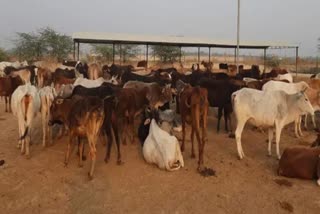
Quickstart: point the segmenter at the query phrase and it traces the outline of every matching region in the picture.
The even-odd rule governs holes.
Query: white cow
[[[150,125],[149,134],[143,145],[143,154],[144,158],[148,163],[155,164],[161,169],[165,169],[169,171],[173,171],[177,170],[182,167],[184,167],[184,163],[180,148],[179,142],[175,136],[172,136],[163,130],[159,127],[153,118]]]
[[[289,73],[285,73],[287,74],[280,74],[274,79],[277,80],[286,80],[290,83],[293,83],[293,78],[291,74]]]
[[[31,157],[30,156],[29,148],[30,140],[30,130],[33,124],[33,120],[37,113],[40,109],[40,100],[39,95],[35,86],[32,86],[29,82],[25,85],[19,86],[12,95],[11,106],[13,115],[17,116],[19,129],[19,134],[18,149],[21,145],[21,154],[26,153],[27,158]]]
[[[0,75],[3,76],[5,75],[4,70],[7,66],[10,66],[16,68],[27,66],[28,66],[28,65],[27,61],[20,62],[18,61],[14,62],[10,62],[2,61],[4,62],[0,62]]]
[[[45,86],[47,87],[44,87],[39,90],[39,94],[41,102],[41,113],[42,121],[43,135],[43,139],[42,144],[44,148],[46,145],[46,141],[47,135],[50,143],[52,143],[52,133],[51,129],[48,124],[49,124],[50,114],[50,108],[54,99],[54,98],[56,95],[54,88],[50,86]]]
[[[267,91],[273,91],[280,90],[285,92],[288,94],[293,94],[297,93],[301,91],[305,91],[305,93],[309,99],[312,106],[313,106],[314,110],[318,110],[320,107],[319,108],[320,97],[317,91],[309,87],[307,83],[303,82],[295,83],[288,83],[277,81],[269,81],[263,86],[262,90]],[[298,138],[303,135],[301,129],[301,116],[298,116],[295,122],[295,136]],[[313,116],[312,120],[315,127],[315,120]]]
[[[115,85],[118,85],[118,83],[116,79],[116,77],[112,77],[110,80],[106,80],[102,77],[98,78],[94,80],[89,79],[80,77],[76,79],[73,85],[75,86],[80,85],[87,88],[93,88],[101,86],[104,82],[111,83]]]
[[[305,113],[314,114],[314,110],[308,99],[303,92],[290,95],[282,91],[260,91],[248,88],[244,88],[238,91],[237,91],[232,94],[232,100],[234,109],[234,113],[237,120],[237,125],[235,133],[237,148],[240,159],[244,158],[244,154],[241,143],[241,135],[244,127],[247,121],[258,127],[264,127],[268,128],[269,137],[268,142],[268,154],[271,155],[271,143],[274,130],[276,134],[276,148],[277,156],[280,160],[280,154],[279,145],[281,133],[284,126],[296,120],[301,115]]]

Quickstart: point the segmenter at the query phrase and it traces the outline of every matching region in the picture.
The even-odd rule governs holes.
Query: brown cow
[[[183,135],[182,142],[181,151],[184,151],[185,135],[185,130],[186,122],[190,124],[192,129],[191,132],[191,141],[192,145],[191,150],[191,157],[193,158],[195,157],[194,148],[194,135],[195,133],[198,143],[199,156],[198,167],[199,171],[203,170],[203,155],[205,143],[207,140],[207,120],[208,108],[209,104],[207,98],[208,94],[207,90],[199,87],[192,87],[189,85],[185,85],[179,95],[180,110],[182,125],[182,129]],[[200,126],[202,129],[202,136],[200,139]]]
[[[207,72],[208,71],[212,71],[213,65],[213,63],[211,62],[207,62],[203,60],[202,62],[201,60],[201,65],[203,65]]]
[[[320,186],[320,147],[313,148],[297,147],[293,147],[291,148],[287,148],[284,152],[279,162],[278,175],[294,178],[309,179],[318,179],[317,182]]]
[[[74,99],[73,104],[70,108],[69,114],[67,116],[67,125],[69,129],[69,140],[67,150],[65,157],[65,164],[67,167],[69,160],[71,149],[72,142],[77,136],[79,143],[79,166],[82,167],[83,166],[82,162],[83,150],[83,143],[80,138],[86,137],[88,141],[89,145],[89,152],[91,159],[91,165],[89,173],[88,172],[89,179],[93,179],[93,173],[95,165],[96,157],[96,144],[100,131],[102,125],[104,120],[104,101],[96,97],[79,97]],[[64,102],[63,98],[56,101],[59,102]],[[53,115],[52,115],[53,119],[58,119]],[[52,113],[54,114],[54,110]]]
[[[52,78],[53,78],[52,72],[48,69],[42,68],[38,68],[37,74],[37,78],[38,86],[40,88],[47,86],[50,86],[53,80]]]
[[[137,64],[137,67],[142,67],[147,68],[147,61],[145,60],[141,60],[143,61],[139,61]]]
[[[100,66],[98,64],[94,63],[93,63],[89,65],[88,74],[89,79],[94,80],[100,78],[98,77],[103,77],[102,71]]]
[[[12,94],[18,86],[23,84],[23,82],[19,76],[14,77],[8,76],[10,77],[0,77],[0,96],[5,96],[5,112],[8,112],[8,97],[9,99],[9,112],[11,112],[11,104],[10,106],[11,100],[11,96]]]

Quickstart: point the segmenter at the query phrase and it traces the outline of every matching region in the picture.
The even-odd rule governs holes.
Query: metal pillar
[[[113,43],[113,65],[115,62],[115,43]]]
[[[122,63],[122,49],[121,44],[119,44],[119,48],[120,60],[120,66]]]
[[[198,63],[200,63],[200,47],[198,47]]]
[[[74,40],[73,45],[73,60],[75,60],[76,56],[76,43]]]
[[[77,60],[81,59],[80,58],[80,43],[78,41],[77,50]]]
[[[181,65],[182,50],[181,51],[182,47],[180,45],[179,48],[179,61]]]
[[[298,58],[299,56],[298,47],[296,47],[296,77],[298,73]]]
[[[211,47],[209,47],[209,64],[211,61]]]
[[[240,0],[238,0],[238,8],[237,23],[237,52],[236,61],[237,73],[239,73],[239,51],[240,35]]]
[[[237,49],[235,47],[234,54],[234,62],[236,65],[236,59],[237,53]]]
[[[146,48],[146,70],[148,67],[148,47],[149,47],[147,43]]]
[[[267,49],[265,47],[264,52],[264,74],[266,71],[266,51]]]

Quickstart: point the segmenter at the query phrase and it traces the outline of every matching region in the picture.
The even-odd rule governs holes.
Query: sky
[[[15,32],[33,32],[40,28],[48,26],[62,33],[70,35],[74,32],[83,32],[81,31],[145,34],[152,35],[181,35],[185,36],[211,38],[219,40],[236,40],[237,8],[237,0],[133,0],[1,0],[0,15],[0,47],[8,48],[12,47]],[[263,41],[294,43],[300,46],[299,54],[303,56],[317,56],[317,40],[320,36],[320,11],[320,0],[241,0],[241,21],[240,40],[249,41]]]

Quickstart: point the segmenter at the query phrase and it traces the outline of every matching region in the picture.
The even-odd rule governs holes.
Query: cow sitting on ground
[[[317,183],[320,187],[320,147],[313,148],[297,147],[293,147],[291,148],[286,148],[279,162],[278,175],[284,176],[292,178],[310,179],[317,179]]]
[[[144,141],[142,150],[144,158],[147,162],[151,164],[155,164],[161,169],[165,169],[169,171],[173,171],[177,170],[182,167],[184,167],[184,163],[183,158],[181,152],[179,143],[176,137],[172,136],[165,131],[164,131],[159,127],[154,119],[152,119],[150,126],[149,134],[145,141]]]
[[[258,127],[264,127],[268,128],[269,137],[268,144],[268,153],[271,157],[271,143],[274,130],[276,134],[276,150],[278,159],[280,159],[280,151],[279,146],[281,133],[284,126],[294,121],[302,114],[307,113],[314,114],[314,110],[306,95],[302,92],[290,95],[282,91],[259,91],[254,89],[245,88],[233,93],[232,97],[234,112],[237,122],[237,126],[235,132],[238,153],[241,160],[244,156],[244,154],[241,143],[241,135],[245,124],[249,121],[254,125]]]
[[[25,153],[27,158],[31,157],[30,156],[30,152],[29,147],[31,138],[30,136],[31,130],[33,123],[34,118],[40,109],[40,99],[36,88],[29,83],[25,85],[19,86],[12,95],[11,106],[13,115],[17,117],[18,121],[19,131],[19,136],[18,147],[22,146],[21,147],[21,154]]]

